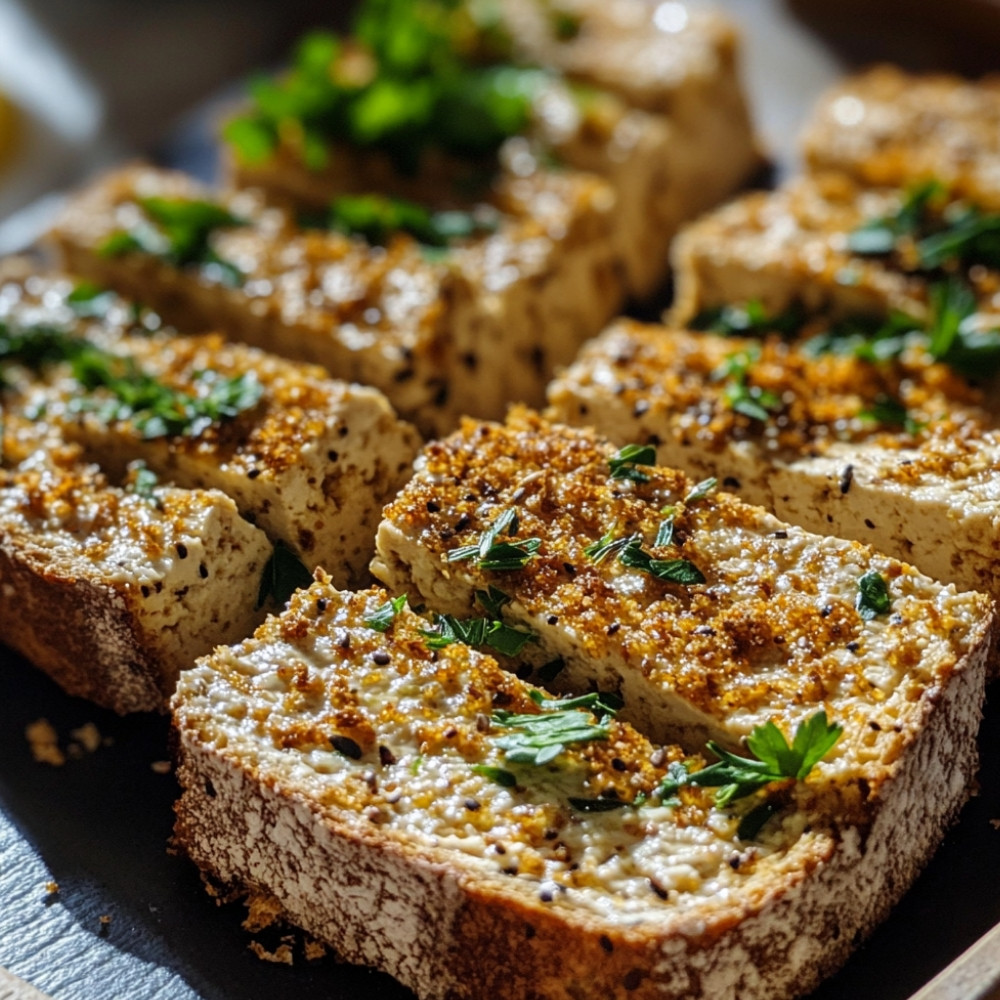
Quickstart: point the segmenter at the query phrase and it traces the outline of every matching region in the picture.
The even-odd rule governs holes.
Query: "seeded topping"
[[[863,545],[807,534],[725,494],[710,493],[685,503],[697,484],[673,470],[641,465],[644,481],[615,478],[608,468],[616,450],[589,432],[551,426],[520,410],[505,425],[466,423],[461,432],[424,450],[414,479],[385,511],[374,571],[384,582],[459,616],[488,579],[512,598],[504,610],[507,621],[531,628],[540,638],[520,655],[538,666],[560,657],[568,666],[559,683],[617,688],[626,700],[623,716],[665,738],[661,713],[673,718],[673,738],[699,745],[709,736],[730,747],[766,719],[781,719],[789,730],[822,707],[837,716],[890,717],[901,711],[938,670],[947,672],[987,614],[985,598],[943,589],[908,566],[876,555]],[[538,552],[522,568],[488,574],[470,563],[449,561],[450,553],[478,538],[503,510],[516,508],[520,534],[539,538]],[[867,615],[868,604],[858,607],[859,580],[874,571],[886,582],[893,615]],[[630,544],[656,562],[691,564],[700,578],[651,573],[643,558],[623,558]],[[668,539],[662,530],[666,508],[673,527]],[[615,550],[608,534],[629,544]],[[453,527],[460,516],[468,527],[459,533]],[[955,629],[968,636],[954,648]]]
[[[613,718],[597,696],[553,701],[500,668],[493,660],[459,644],[434,652],[423,641],[424,620],[401,605],[385,633],[371,626],[388,600],[385,592],[339,593],[322,579],[240,646],[219,650],[183,677],[175,700],[180,726],[197,725],[227,753],[261,761],[261,776],[292,781],[358,828],[377,825],[380,837],[460,852],[483,875],[506,875],[542,885],[553,905],[616,912],[628,923],[669,902],[682,911],[785,863],[789,849],[803,836],[801,816],[789,815],[762,831],[752,850],[753,860],[735,870],[729,859],[742,849],[737,834],[738,816],[750,806],[716,808],[716,789],[686,782],[681,789],[669,785],[669,774],[704,768],[704,761],[673,746],[655,748],[631,728]],[[326,602],[327,611],[319,623],[314,614],[318,599]],[[802,784],[802,802],[815,794]]]

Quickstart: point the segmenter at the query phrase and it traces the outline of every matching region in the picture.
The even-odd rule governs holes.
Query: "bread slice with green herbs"
[[[822,706],[841,717],[855,699],[894,705],[906,699],[924,664],[955,659],[952,629],[960,618],[968,620],[970,642],[960,655],[984,656],[992,603],[980,594],[962,594],[856,542],[809,534],[737,499],[655,463],[655,448],[633,445],[620,450],[588,430],[548,424],[533,414],[516,410],[505,425],[467,421],[456,435],[426,446],[412,480],[385,510],[372,571],[388,588],[459,622],[485,615],[531,634],[517,653],[560,690],[614,690],[626,701],[623,717],[652,738],[697,746],[707,736],[730,748],[768,718],[789,723]]]
[[[958,196],[992,211],[1000,210],[1000,82],[990,77],[975,82],[950,74],[910,74],[894,66],[882,65],[845,78],[822,96],[803,133],[803,151],[808,168],[815,171],[839,171],[868,186],[904,186],[935,179],[942,181]]]
[[[850,559],[850,584],[832,581],[800,603],[783,636],[794,651],[808,619],[829,602],[827,637],[836,651],[816,663],[801,700],[786,700],[770,655],[759,646],[753,669],[714,670],[712,656],[731,657],[733,633],[690,639],[719,685],[717,693],[747,732],[749,749],[730,754],[694,726],[685,733],[699,748],[655,744],[614,716],[618,701],[605,692],[555,700],[460,641],[445,641],[440,628],[383,591],[339,593],[322,576],[240,646],[219,649],[183,676],[173,702],[182,794],[176,808],[175,842],[200,867],[216,893],[268,897],[270,908],[334,948],[343,959],[387,971],[424,1000],[626,1000],[790,1000],[811,990],[885,914],[920,868],[969,790],[983,680],[982,648],[990,613],[981,599],[948,591],[855,548],[816,542],[791,529],[771,549],[778,558],[820,545],[832,569]],[[585,569],[587,557],[546,536],[524,571],[481,572],[484,579],[515,593],[517,575],[554,580],[567,556],[579,562],[578,582],[618,579],[618,630],[595,629],[609,597],[596,589],[586,626],[597,645],[629,652],[638,640],[624,606],[648,588],[613,557]],[[536,507],[573,488],[552,435],[536,425],[553,479],[528,485],[533,447],[524,439],[524,478],[511,478],[526,527],[541,529]],[[893,611],[906,624],[866,623],[853,608],[856,573],[888,570]],[[777,523],[730,500],[678,500],[678,530],[687,528],[702,506],[746,524],[746,536]],[[727,555],[735,524],[724,524],[716,551],[698,550],[712,585],[738,562],[759,583],[750,551]],[[632,466],[633,477],[616,479],[621,494],[674,493],[680,479],[662,470]],[[856,657],[840,643],[856,633],[863,647],[881,646],[894,629],[906,664]],[[665,595],[678,587],[659,581],[658,626],[687,633],[688,619]],[[449,533],[455,531],[446,482],[433,501],[421,489],[418,518],[434,503]],[[489,516],[506,501],[501,468],[480,501]],[[548,614],[574,626],[561,589],[549,587]],[[593,443],[565,438],[567,459],[586,464]],[[749,599],[741,636],[745,650],[756,643]],[[463,487],[482,491],[491,472],[483,466]],[[439,560],[436,529],[424,537],[428,560]],[[476,447],[507,464],[482,435],[470,434]],[[605,491],[606,514],[630,502]],[[464,571],[465,563],[440,561],[439,574]],[[499,545],[524,546],[523,532],[513,531]],[[771,596],[784,604],[798,580]]]
[[[547,379],[620,307],[623,291],[608,241],[614,197],[605,184],[588,175],[553,173],[509,178],[490,200],[471,212],[430,212],[419,206],[378,197],[350,199],[304,229],[291,214],[264,205],[258,193],[244,191],[220,198],[181,174],[134,166],[105,177],[74,198],[50,235],[68,270],[148,304],[183,331],[221,330],[228,336],[296,360],[321,364],[333,377],[379,388],[402,416],[429,433],[451,429],[463,412],[500,417],[510,399],[542,400]]]
[[[995,470],[1000,452],[1000,425],[995,397],[912,343],[896,358],[877,359],[834,350],[815,350],[813,345],[827,337],[823,323],[813,324],[814,336],[791,341],[774,333],[756,338],[692,332],[622,320],[595,339],[550,387],[548,416],[557,422],[592,427],[618,445],[650,445],[658,463],[681,468],[698,479],[713,477],[742,498],[810,531],[860,540],[939,579],[996,596],[1000,593],[1000,572],[995,555],[1000,517]]]
[[[217,334],[183,338],[112,294],[61,276],[31,276],[0,283],[0,361],[6,376],[5,409],[43,416],[64,439],[79,444],[88,460],[97,463],[112,482],[121,482],[138,462],[143,481],[192,489],[217,489],[231,497],[243,515],[309,568],[322,564],[341,587],[364,583],[382,507],[408,477],[419,442],[415,431],[396,417],[385,398],[375,390],[332,380],[320,368],[289,362],[255,349],[225,343]]]
[[[0,640],[45,671],[70,694],[84,697],[120,713],[163,709],[181,671],[220,642],[235,642],[258,624],[264,615],[259,599],[260,581],[273,549],[265,533],[240,516],[233,501],[217,490],[184,490],[141,483],[134,475],[114,484],[75,447],[62,442],[45,421],[26,419],[5,409],[0,472]]]
[[[728,196],[761,164],[736,69],[736,32],[723,16],[677,4],[668,10],[627,0],[547,3],[525,0],[488,7],[474,3],[397,4],[366,0],[356,14],[351,38],[313,33],[302,42],[288,71],[273,80],[255,83],[248,107],[226,125],[235,185],[265,187],[274,198],[322,208],[339,195],[378,192],[434,205],[464,207],[498,175],[523,177],[531,170],[592,170],[610,183],[617,200],[612,239],[631,294],[648,297],[666,277],[668,244],[679,223]],[[405,56],[393,43],[399,36],[409,39]]]

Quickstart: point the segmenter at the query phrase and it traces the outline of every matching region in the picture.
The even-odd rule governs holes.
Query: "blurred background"
[[[340,26],[350,18],[350,0],[0,0],[0,88],[17,108],[16,130],[11,128],[12,116],[0,106],[0,249],[4,249],[3,221],[44,193],[58,188],[112,161],[143,154],[209,174],[212,167],[205,145],[211,131],[212,105],[238,94],[238,81],[253,69],[276,66],[300,32],[315,25]],[[716,0],[740,22],[746,36],[745,72],[764,135],[780,164],[794,164],[796,129],[818,92],[848,66],[889,59],[914,69],[952,69],[976,75],[999,67],[1000,3],[994,0]]]

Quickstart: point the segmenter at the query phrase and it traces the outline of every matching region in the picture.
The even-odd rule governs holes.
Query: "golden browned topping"
[[[547,425],[534,415],[518,411],[506,426],[466,423],[459,434],[427,447],[413,481],[385,511],[386,524],[427,557],[410,573],[432,603],[448,588],[457,588],[455,602],[472,602],[475,590],[493,585],[513,597],[512,612],[538,629],[545,647],[547,630],[571,639],[575,656],[594,664],[620,662],[658,689],[673,692],[732,732],[748,732],[753,720],[771,717],[800,718],[809,706],[830,706],[838,718],[850,713],[866,716],[885,701],[904,702],[940,671],[946,676],[956,663],[955,629],[976,631],[988,605],[984,597],[946,593],[911,568],[876,555],[862,545],[810,536],[724,494],[703,494],[680,472],[620,462],[615,449],[588,432]],[[469,552],[507,511],[516,511],[516,530],[505,527],[495,540],[533,549],[521,568],[492,570]],[[860,579],[875,572],[886,586],[890,598],[878,614],[868,614],[859,597]],[[404,559],[388,532],[378,549],[387,566]]]
[[[822,99],[804,135],[805,154],[811,168],[844,170],[867,184],[902,186],[916,180],[937,178],[947,182],[958,194],[993,208],[1000,206],[1000,88],[995,80],[972,82],[955,76],[939,75],[914,76],[892,66],[880,66],[840,83]]]
[[[700,447],[719,452],[735,441],[757,440],[776,457],[823,452],[831,442],[868,442],[884,447],[911,446],[938,426],[991,421],[981,390],[915,345],[897,359],[874,363],[850,354],[814,353],[807,344],[811,326],[820,332],[826,325],[818,321],[804,326],[798,341],[789,342],[777,336],[755,339],[698,334],[621,320],[585,349],[567,375],[553,386],[552,400],[564,406],[564,392],[596,390],[612,397],[641,423],[646,414],[661,432],[665,417],[677,439],[697,441]]]

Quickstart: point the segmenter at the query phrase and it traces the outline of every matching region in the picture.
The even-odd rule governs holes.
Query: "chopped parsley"
[[[887,427],[904,429],[907,434],[917,435],[926,425],[914,419],[900,400],[891,396],[880,394],[875,399],[870,406],[862,410],[858,415],[862,419],[872,421]]]
[[[378,607],[370,617],[364,620],[364,624],[378,632],[385,633],[406,604],[408,596],[404,594],[388,600]]]
[[[517,657],[529,643],[538,642],[539,638],[534,632],[509,625],[498,619],[483,617],[479,618],[459,619],[451,615],[439,615],[435,617],[434,629],[422,630],[427,646],[432,649],[440,649],[457,642],[474,647],[487,647],[509,657]]]
[[[81,281],[67,294],[66,301],[75,314],[81,317],[105,317],[115,297],[113,292],[95,283],[88,281]]]
[[[691,490],[684,499],[684,504],[690,504],[705,498],[717,488],[718,484],[718,479],[714,477],[710,477],[697,483]]]
[[[751,385],[748,380],[751,366],[759,359],[759,351],[749,350],[731,354],[713,375],[716,380],[725,380],[722,390],[722,398],[729,409],[755,420],[766,422],[771,415],[781,410],[783,406],[780,396],[759,386]]]
[[[638,466],[653,466],[656,461],[656,448],[650,445],[629,444],[620,449],[617,453],[608,460],[611,478],[628,480],[641,483],[649,481],[649,475],[641,470]]]
[[[619,561],[627,567],[637,569],[661,580],[686,585],[702,584],[706,582],[704,574],[689,560],[681,558],[671,559],[657,559],[643,549],[639,536],[632,536],[619,555]]]
[[[855,606],[860,617],[865,620],[870,620],[889,611],[891,606],[891,598],[886,580],[877,571],[870,571],[862,576],[858,582],[858,593]]]
[[[768,314],[759,300],[751,300],[741,305],[726,305],[705,310],[698,314],[691,322],[691,328],[728,336],[760,336],[773,332],[789,337],[795,334],[802,326],[805,318],[801,306],[793,305],[781,313]]]
[[[323,224],[330,228],[352,235],[360,235],[373,244],[385,244],[394,233],[405,232],[427,247],[443,248],[458,240],[496,230],[498,222],[496,213],[483,206],[483,210],[471,211],[452,210],[444,211],[433,211],[416,202],[375,194],[343,195],[334,200]]]
[[[125,492],[134,494],[151,503],[158,503],[154,490],[159,484],[158,476],[141,459],[128,464],[124,488]]]
[[[307,169],[323,169],[329,161],[331,144],[339,142],[384,153],[399,174],[412,175],[419,170],[425,149],[438,149],[457,157],[480,159],[493,156],[506,138],[524,131],[530,120],[534,96],[547,78],[541,70],[498,63],[510,55],[511,45],[496,17],[476,19],[477,7],[443,0],[363,0],[356,16],[350,45],[328,33],[313,33],[301,41],[289,71],[277,79],[259,79],[251,85],[251,109],[228,123],[223,133],[244,163],[265,163],[282,144],[293,145]]]
[[[256,607],[261,609],[269,600],[279,607],[284,607],[296,590],[307,588],[313,582],[312,574],[293,551],[283,542],[279,540],[275,545],[271,555],[264,567],[259,590]]]
[[[717,788],[715,799],[717,806],[724,807],[737,799],[747,797],[775,782],[791,779],[803,781],[816,765],[831,751],[844,731],[841,725],[828,723],[825,711],[821,711],[798,725],[791,744],[772,721],[756,727],[747,738],[747,746],[755,758],[750,758],[731,753],[710,740],[707,748],[720,760],[692,773],[683,765],[671,765],[666,778],[659,788],[660,799],[672,797],[685,785]],[[742,819],[737,832],[742,839],[753,839],[764,824],[777,810],[772,803],[764,802],[749,811]]]
[[[223,284],[233,287],[241,286],[246,275],[232,263],[220,257],[211,246],[210,237],[218,229],[246,225],[244,221],[216,203],[198,199],[153,197],[137,198],[150,224],[141,224],[130,230],[118,230],[109,235],[98,248],[98,253],[108,258],[136,252],[152,255],[176,267],[197,266]]]
[[[129,421],[144,439],[172,436],[198,436],[215,423],[231,419],[257,405],[263,394],[263,388],[253,371],[226,379],[213,371],[200,371],[193,376],[193,395],[167,385],[138,367],[133,358],[109,352],[62,329],[44,326],[33,326],[16,329],[0,324],[0,361],[16,361],[35,369],[56,362],[69,362],[73,378],[90,394],[73,400],[72,407],[76,412],[92,412],[103,422]]]
[[[475,773],[497,783],[503,787],[510,788],[515,787],[517,783],[517,779],[513,772],[499,767],[487,765],[473,765],[471,770]]]
[[[497,572],[522,570],[537,553],[542,541],[536,537],[513,541],[497,541],[504,533],[509,537],[516,535],[519,528],[517,513],[514,508],[506,508],[497,518],[490,527],[485,530],[476,544],[460,547],[449,552],[446,557],[447,562],[474,561],[479,569]]]
[[[619,707],[612,700],[598,693],[593,693],[569,699],[546,699],[539,691],[532,691],[530,695],[542,711],[536,714],[520,714],[497,709],[492,715],[492,723],[511,732],[498,738],[496,742],[509,762],[540,766],[550,762],[560,755],[569,744],[607,740],[610,735],[609,722]]]

